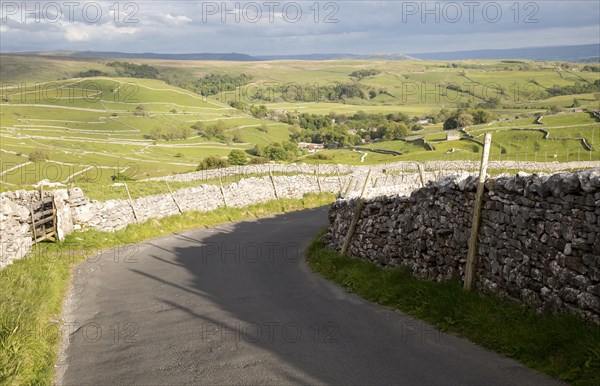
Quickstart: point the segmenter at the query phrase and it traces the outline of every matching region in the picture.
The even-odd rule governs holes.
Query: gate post
[[[465,270],[464,289],[468,291],[471,290],[474,273],[474,268],[477,251],[478,233],[481,220],[481,211],[484,192],[484,186],[486,177],[491,141],[491,134],[486,132],[484,139],[484,146],[480,168],[477,190],[474,206],[471,231],[469,242],[469,246],[467,260]]]

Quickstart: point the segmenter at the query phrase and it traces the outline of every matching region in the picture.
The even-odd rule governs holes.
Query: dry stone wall
[[[4,192],[0,194],[0,269],[8,265],[14,260],[22,258],[30,252],[33,244],[33,235],[31,229],[31,211],[40,200],[40,191],[28,191],[20,190],[11,192]],[[73,231],[72,212],[73,207],[82,204],[83,195],[80,189],[76,188],[70,193],[64,189],[51,192],[43,192],[44,197],[52,196],[57,215],[57,225],[58,237],[61,241],[65,236]]]
[[[479,230],[475,285],[482,292],[496,295],[534,307],[538,310],[556,313],[569,312],[596,323],[600,323],[600,170],[572,173],[560,173],[552,175],[532,174],[521,174],[487,180],[482,213],[482,224]],[[405,266],[417,277],[435,281],[463,279],[467,253],[476,183],[475,176],[463,175],[431,182],[425,187],[414,191],[410,196],[384,196],[367,200],[362,211],[348,251],[350,255],[368,260],[383,266]],[[330,226],[324,240],[331,249],[341,250],[358,200],[337,200],[330,210],[329,217]]]
[[[235,166],[219,169],[200,171],[160,177],[148,178],[147,181],[155,181],[160,180],[186,182],[205,180],[234,175],[265,174],[272,172],[300,174],[298,173],[313,174],[340,175],[355,173],[366,173],[370,170],[378,172],[387,172],[394,171],[402,173],[416,173],[420,164],[426,171],[447,172],[455,172],[460,170],[475,171],[479,169],[479,162],[471,161],[429,161],[425,162],[401,161],[401,162],[373,165],[358,165],[324,164],[319,165],[307,164],[270,164]],[[540,171],[554,172],[563,170],[582,169],[600,167],[600,162],[596,161],[553,162],[513,161],[491,161],[488,167],[492,169],[506,169]]]
[[[71,232],[91,229],[106,231],[114,231],[122,229],[131,224],[178,214],[182,211],[210,211],[224,206],[233,207],[241,207],[281,198],[300,198],[307,193],[329,192],[336,193],[343,192],[351,196],[358,195],[363,187],[366,176],[366,171],[356,171],[350,174],[338,174],[325,176],[317,174],[302,174],[290,176],[269,176],[246,178],[232,184],[223,186],[206,184],[177,190],[170,194],[155,195],[128,200],[88,201],[80,188],[58,190],[43,193],[53,195],[57,216],[57,231],[60,241]],[[31,218],[31,203],[39,199],[39,191],[22,191],[0,193],[0,269],[30,252],[32,247]],[[388,176],[380,172],[374,172],[365,190],[365,196],[370,197],[385,194],[407,194],[422,184],[419,175],[415,174]],[[434,174],[428,173],[427,178],[434,178]]]
[[[22,191],[18,192],[1,193],[0,197],[0,269],[11,262],[14,259],[22,258],[31,249],[32,243],[32,237],[29,222],[30,216],[29,203],[32,199],[34,194],[40,194],[37,192],[29,192]]]

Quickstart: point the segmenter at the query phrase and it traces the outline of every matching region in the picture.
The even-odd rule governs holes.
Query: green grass
[[[134,243],[180,231],[203,227],[208,227],[232,221],[239,221],[330,204],[334,199],[334,194],[320,194],[307,194],[301,199],[283,199],[241,208],[223,208],[208,212],[190,212],[161,219],[153,219],[141,224],[130,225],[122,231],[112,232],[89,231],[70,235],[63,243],[44,243],[36,245],[29,255],[0,271],[0,385],[51,384],[53,378],[60,336],[60,323],[62,302],[67,292],[72,266],[95,254],[99,250]]]
[[[117,78],[87,78],[60,80],[44,84],[47,89],[28,83],[16,88],[8,86],[0,89],[0,96],[3,100],[0,112],[0,138],[2,150],[24,154],[24,158],[18,159],[4,152],[0,169],[8,169],[19,161],[23,162],[34,149],[42,148],[48,152],[51,161],[73,164],[54,174],[47,173],[44,163],[29,166],[28,173],[20,170],[2,176],[3,189],[8,189],[13,185],[24,187],[46,178],[55,183],[69,179],[71,168],[74,173],[91,164],[113,169],[129,166],[129,174],[135,172],[135,179],[167,175],[193,170],[203,157],[214,156],[225,157],[232,149],[249,150],[256,144],[264,145],[289,139],[290,125],[255,118],[218,101],[206,99],[189,91],[156,80]],[[241,132],[244,143],[228,143],[202,137],[193,129],[188,138],[172,140],[151,140],[152,130],[161,129],[163,136],[174,130],[189,129],[197,122],[203,122],[206,127],[219,121],[224,123],[226,132]],[[103,173],[103,182],[109,182],[112,172]],[[257,130],[263,124],[267,125],[267,133]],[[139,105],[145,108],[143,116],[136,109]],[[90,99],[81,98],[87,94],[97,95]],[[99,171],[94,167],[93,174]]]
[[[506,303],[497,298],[464,291],[458,282],[435,283],[416,279],[402,269],[385,269],[363,260],[349,258],[327,249],[317,237],[307,251],[309,266],[316,272],[368,300],[400,310],[414,317],[429,322],[441,330],[458,335],[486,348],[515,359],[536,370],[575,385],[600,385],[600,327],[589,325],[572,316],[535,315],[534,310],[517,305]]]
[[[581,81],[580,76],[592,81],[598,77],[591,73],[557,72],[555,62],[507,63],[497,60],[460,61],[458,69],[443,61],[400,61],[362,60],[257,62],[168,61],[127,59],[128,62],[149,64],[158,68],[171,82],[153,79],[132,79],[116,77],[113,67],[106,67],[106,60],[73,58],[68,56],[0,55],[3,65],[0,80],[7,86],[0,88],[0,140],[2,149],[27,155],[38,147],[50,151],[50,160],[73,164],[74,172],[91,164],[115,169],[127,166],[136,173],[135,179],[168,175],[192,170],[202,158],[209,156],[225,157],[233,149],[251,150],[255,146],[288,140],[293,127],[279,122],[253,118],[245,112],[230,107],[226,102],[250,93],[227,92],[207,98],[175,86],[183,79],[198,79],[207,74],[246,74],[254,77],[244,91],[260,88],[269,96],[268,88],[274,85],[295,84],[302,87],[321,88],[334,82],[355,82],[348,74],[359,69],[377,69],[379,74],[358,81],[365,90],[386,91],[373,99],[352,98],[333,103],[320,101],[290,101],[275,93],[270,101],[242,98],[250,104],[265,104],[269,110],[328,115],[332,112],[350,115],[360,111],[372,113],[405,113],[412,117],[439,112],[442,107],[452,109],[463,103],[478,104],[486,94],[496,95],[492,90],[484,94],[484,84],[504,87],[506,92],[494,112],[500,116],[501,121],[468,129],[477,137],[491,131],[498,145],[491,153],[496,160],[520,160],[566,161],[600,159],[600,146],[590,155],[578,141],[541,141],[536,133],[529,133],[524,141],[514,140],[510,127],[536,127],[548,129],[552,137],[583,136],[592,144],[600,143],[600,125],[586,113],[548,115],[543,118],[544,125],[535,125],[533,115],[536,111],[545,115],[547,107],[554,105],[567,108],[575,97],[587,108],[599,108],[593,94],[560,96],[532,95],[527,87],[534,79],[545,85],[571,85]],[[370,154],[360,163],[360,154],[342,150],[330,152],[331,162],[351,164],[373,164],[405,160],[409,161],[477,159],[479,152],[475,145],[461,141],[445,142],[445,134],[439,123],[410,134],[411,139],[422,137],[434,144],[436,150],[431,152],[397,142],[374,143],[367,146],[397,150],[405,154],[400,157]],[[158,128],[165,134],[202,122],[207,126],[218,122],[224,122],[228,134],[240,133],[243,143],[229,143],[199,137],[195,131],[186,139],[152,141],[150,136]],[[2,190],[26,187],[44,178],[60,183],[69,177],[69,168],[62,168],[59,178],[52,178],[41,163],[30,167],[34,172],[15,171],[1,177]],[[449,91],[444,87],[447,82],[462,84],[475,82],[474,96],[463,92]],[[73,78],[86,69],[95,69],[108,73],[107,77]],[[3,153],[0,169],[12,167],[17,160]],[[135,108],[144,106],[145,115],[141,117]],[[303,157],[300,162],[326,162]],[[107,172],[102,181],[109,183],[111,173]],[[407,83],[418,88],[413,92],[406,89]],[[266,132],[259,130],[263,124],[268,126]],[[33,82],[44,82],[40,87]]]

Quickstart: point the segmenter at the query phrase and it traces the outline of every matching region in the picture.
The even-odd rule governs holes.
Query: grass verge
[[[99,245],[104,249],[142,241],[180,231],[230,222],[251,219],[270,215],[326,205],[334,201],[334,194],[306,194],[302,199],[281,199],[242,208],[223,208],[208,212],[190,212],[161,219],[153,219],[141,224],[131,225],[124,229],[113,233],[108,232],[90,231],[72,234],[62,243],[39,243],[29,255],[0,271],[0,385],[39,384],[51,384],[54,374],[59,338],[62,303],[67,291],[73,265],[84,260],[91,253],[96,253]]]
[[[453,333],[486,348],[515,359],[536,370],[575,385],[600,385],[600,327],[587,324],[572,316],[536,315],[532,309],[504,302],[497,298],[464,291],[458,282],[437,283],[416,279],[403,269],[398,268],[390,269],[379,267],[367,261],[349,258],[326,248],[318,236],[307,250],[308,263],[312,270],[368,300],[398,309],[416,318],[429,322],[441,330]]]

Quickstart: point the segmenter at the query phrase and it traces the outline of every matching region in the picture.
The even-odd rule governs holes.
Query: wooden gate
[[[51,195],[44,196],[43,190],[40,191],[41,200],[32,203],[30,207],[31,221],[31,227],[33,238],[33,242],[36,243],[46,240],[56,241],[57,237],[56,224],[57,226],[56,215],[56,209],[54,205],[54,201]]]

